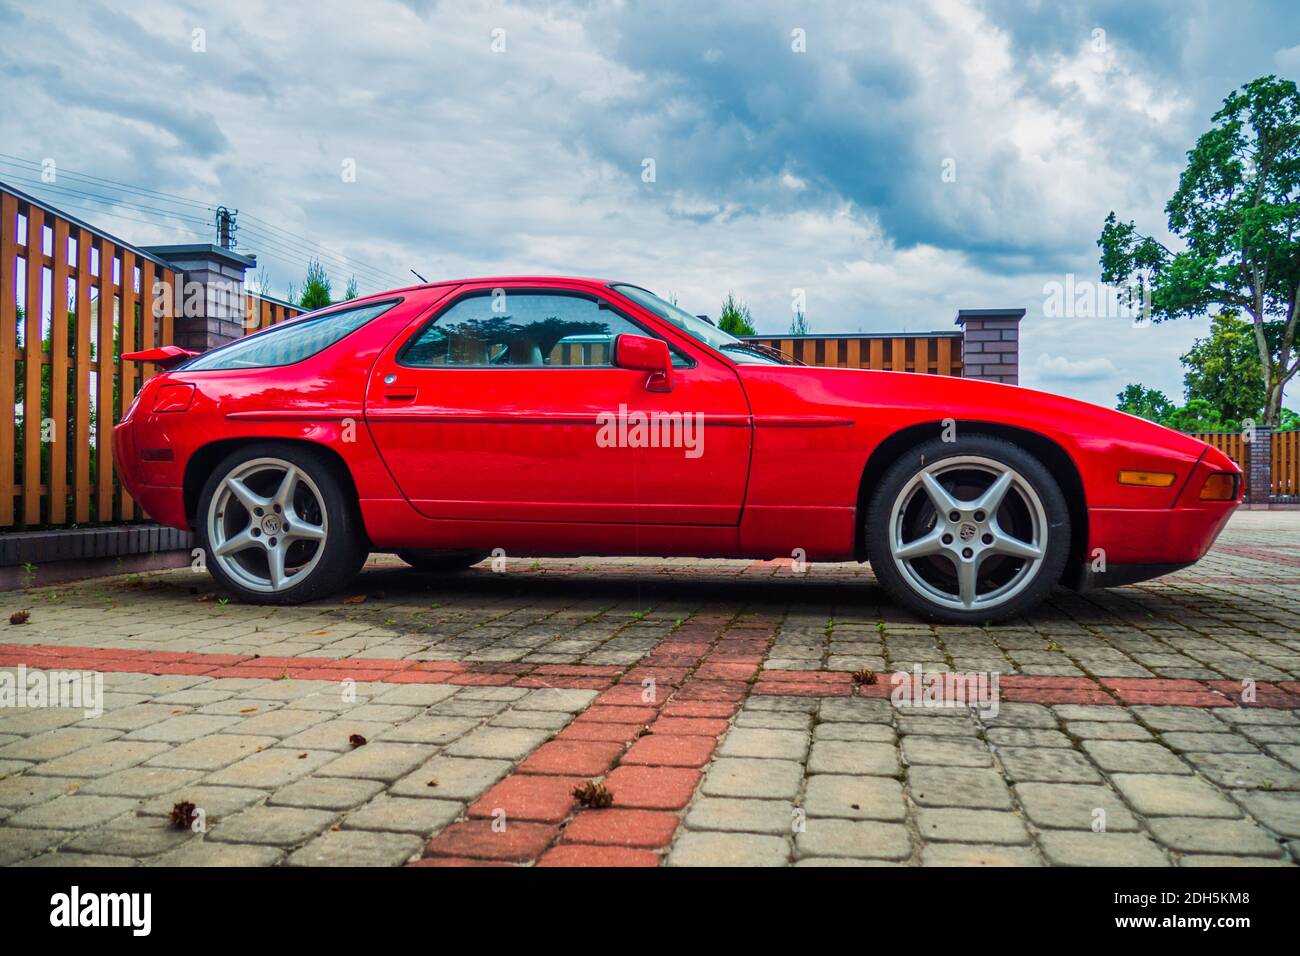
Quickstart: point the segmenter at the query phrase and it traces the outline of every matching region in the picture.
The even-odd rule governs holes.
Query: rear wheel
[[[417,571],[432,573],[450,573],[466,569],[478,563],[488,556],[486,552],[476,551],[429,551],[401,551],[396,553],[398,557]]]
[[[999,438],[977,435],[946,442],[935,439],[913,448],[887,470],[871,499],[866,538],[872,567],[879,581],[897,601],[926,617],[956,624],[1001,620],[1023,612],[1040,602],[1057,582],[1068,558],[1071,530],[1066,502],[1059,486],[1041,462],[1020,447]]]
[[[358,572],[368,552],[351,492],[321,453],[300,446],[260,443],[235,450],[218,464],[200,496],[197,529],[209,571],[217,581],[246,600],[257,603],[292,604],[323,597],[346,585]]]

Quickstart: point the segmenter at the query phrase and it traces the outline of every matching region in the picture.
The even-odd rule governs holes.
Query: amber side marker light
[[[1118,478],[1119,484],[1136,486],[1165,488],[1172,486],[1176,476],[1172,473],[1129,470],[1121,470]]]
[[[1227,472],[1218,472],[1210,475],[1206,480],[1199,495],[1202,500],[1221,501],[1236,500],[1238,489],[1238,475]]]

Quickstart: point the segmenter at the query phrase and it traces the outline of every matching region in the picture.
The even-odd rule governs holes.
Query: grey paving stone
[[[557,731],[563,728],[573,719],[573,715],[563,711],[519,710],[508,709],[487,720],[489,726],[539,729]]]
[[[1283,851],[1280,844],[1254,823],[1246,820],[1232,820],[1180,817],[1163,817],[1147,821],[1154,837],[1163,844],[1179,852],[1272,857],[1281,856]]]
[[[184,714],[167,719],[128,733],[124,739],[154,741],[177,744],[214,734],[239,721],[239,717],[198,714]]]
[[[287,861],[290,866],[325,866],[332,867],[379,866],[398,866],[413,858],[422,850],[424,841],[411,834],[340,830],[325,833],[293,852]]]
[[[808,730],[812,725],[812,716],[804,713],[786,713],[745,709],[735,718],[735,726],[745,728],[765,728],[783,730]],[[842,726],[834,724],[824,724],[818,727],[819,731],[822,727]]]
[[[520,761],[552,736],[550,731],[519,728],[485,726],[477,729],[459,738],[445,748],[445,753],[454,756]]]
[[[1165,816],[1238,818],[1242,816],[1241,810],[1221,792],[1200,778],[1192,776],[1145,774],[1113,774],[1111,781],[1138,813],[1148,817]]]
[[[84,727],[66,727],[30,736],[0,748],[0,759],[10,759],[28,761],[48,761],[121,736],[122,731]]]
[[[434,705],[429,709],[428,714],[436,716],[479,717],[488,717],[506,710],[508,703],[504,701],[479,700],[454,697]]]
[[[327,719],[327,713],[319,711],[284,707],[269,712],[248,717],[226,731],[234,734],[283,738],[289,737]]]
[[[337,813],[312,809],[275,806],[253,806],[238,812],[210,827],[207,836],[207,841],[289,847],[298,845],[330,826],[337,818]]]
[[[0,778],[0,807],[18,809],[45,802],[70,791],[74,791],[80,787],[77,782],[61,778],[48,778],[25,774],[25,775]]]
[[[1066,721],[1066,732],[1080,739],[1092,740],[1152,741],[1152,733],[1135,721],[1115,721]]]
[[[673,844],[666,858],[666,864],[670,866],[738,867],[743,866],[784,866],[788,861],[790,852],[786,839],[773,836],[750,834],[695,831],[686,831],[681,833]]]
[[[585,709],[598,696],[598,692],[589,690],[544,688],[536,690],[512,704],[512,708],[520,710],[541,710],[558,711],[575,714]]]
[[[909,769],[908,789],[914,801],[920,806],[963,807],[978,809],[1009,809],[1011,805],[1010,791],[1000,775],[993,769],[920,766]]]
[[[1015,785],[1014,791],[1028,819],[1038,827],[1089,830],[1098,825],[1107,832],[1133,831],[1139,829],[1137,820],[1114,792],[1100,784],[1020,783]]]
[[[896,733],[889,724],[869,723],[830,722],[817,724],[813,732],[813,742],[827,740],[856,741],[869,741],[891,743],[896,742]]]
[[[825,817],[806,819],[804,830],[795,834],[795,847],[797,856],[869,858],[897,860],[905,859],[911,855],[911,842],[905,826],[871,820],[851,820]]]
[[[48,802],[28,807],[15,813],[5,821],[7,834],[9,827],[29,827],[39,829],[59,829],[76,830],[100,824],[129,812],[135,808],[137,802],[132,799],[76,794],[59,796]]]
[[[326,751],[301,751],[285,748],[273,748],[254,753],[208,776],[204,782],[214,785],[257,787],[267,789],[278,788],[315,771],[324,764],[337,758],[337,754]]]
[[[897,724],[900,733],[905,735],[948,736],[976,739],[978,729],[974,719],[964,711],[927,711],[900,709]]]
[[[1270,756],[1261,754],[1188,753],[1184,756],[1203,775],[1219,786],[1227,789],[1300,790],[1300,774]]]
[[[1167,732],[1162,735],[1162,739],[1166,745],[1177,751],[1184,752],[1191,751],[1213,753],[1259,753],[1259,748],[1249,740],[1237,734],[1229,733]]]
[[[142,703],[112,711],[107,711],[99,717],[91,718],[85,726],[92,726],[96,729],[110,729],[124,732],[136,730],[165,720],[173,716],[176,708],[172,706],[153,703]]]
[[[227,766],[277,742],[275,737],[215,734],[168,749],[146,761],[146,765],[199,770],[215,770]]]
[[[911,734],[902,738],[902,751],[907,763],[914,765],[929,764],[945,766],[978,767],[991,767],[993,763],[992,757],[984,743],[976,738],[949,736],[922,736]]]
[[[1102,781],[1101,776],[1082,754],[1076,751],[1059,748],[1024,747],[999,747],[996,752],[1008,777],[1015,782],[1091,783]]]
[[[1053,729],[1006,727],[997,726],[986,731],[986,739],[992,745],[999,747],[1039,747],[1074,748],[1074,743],[1061,732]]]
[[[1180,867],[1208,867],[1212,868],[1235,867],[1255,867],[1259,866],[1282,867],[1293,867],[1295,863],[1279,858],[1250,857],[1246,856],[1238,857],[1204,854],[1183,854],[1178,862]]]
[[[1082,749],[1106,772],[1150,773],[1161,774],[1189,774],[1193,771],[1174,754],[1158,744],[1126,741],[1088,740],[1083,742]]]
[[[1285,837],[1300,838],[1300,793],[1292,792],[1280,792],[1274,793],[1255,791],[1240,791],[1233,794],[1254,818],[1274,832]]]
[[[385,736],[392,728],[392,724],[354,720],[345,716],[326,720],[281,741],[277,746],[282,748],[302,750],[327,750],[341,753],[353,750],[352,735],[358,735],[371,742]]]
[[[820,774],[807,777],[802,807],[809,817],[839,817],[851,819],[870,819],[899,822],[905,820],[906,810],[902,785],[896,780],[885,777],[861,776],[833,774]]]
[[[794,803],[778,800],[739,799],[703,797],[692,804],[683,823],[688,829],[779,834],[787,834],[792,832],[796,817]]]
[[[1206,709],[1177,706],[1153,705],[1140,705],[1132,708],[1135,715],[1146,725],[1158,732],[1178,731],[1211,733],[1222,732],[1225,726]]]
[[[134,859],[122,857],[113,857],[105,855],[68,852],[49,852],[25,862],[23,866],[34,867],[51,867],[60,869],[73,868],[130,867],[138,865]]]
[[[1144,835],[1112,832],[1099,833],[1073,830],[1055,830],[1042,833],[1039,837],[1041,849],[1049,862],[1056,865],[1081,866],[1163,867],[1171,865],[1169,859],[1154,842]]]
[[[242,845],[192,840],[184,845],[148,860],[147,865],[171,867],[266,867],[276,865],[285,857],[285,851],[269,846]]]
[[[174,828],[164,818],[124,815],[104,825],[82,830],[65,845],[64,851],[117,857],[144,858],[171,850],[197,837],[191,830]],[[119,858],[115,865],[123,865]]]
[[[475,799],[508,773],[512,765],[510,761],[473,758],[460,758],[440,755],[428,761],[414,771],[394,783],[389,790],[392,795],[399,796],[470,801]]]
[[[1042,866],[1041,861],[1031,848],[1012,846],[995,846],[968,844],[937,843],[923,847],[921,857],[921,866],[950,867],[1011,867]]]
[[[1017,702],[1001,702],[997,716],[984,716],[981,723],[990,728],[1054,729],[1058,726],[1056,718],[1049,708],[1043,705]]]
[[[69,831],[62,830],[12,827],[7,823],[0,827],[0,866],[7,866],[34,858],[54,846],[68,839]]]
[[[264,799],[267,792],[258,789],[210,785],[205,783],[198,783],[177,791],[148,800],[140,806],[137,812],[142,815],[169,817],[178,802],[191,802],[205,813],[206,821],[210,823]]]
[[[345,816],[342,823],[344,829],[368,830],[411,833],[428,837],[456,819],[464,808],[464,804],[452,800],[394,797],[379,795],[370,802]]]
[[[1026,845],[1030,843],[1029,833],[1021,819],[1013,812],[951,808],[921,808],[917,814],[917,830],[922,841],[929,841],[1021,845]]]
[[[1111,705],[1090,705],[1063,704],[1052,706],[1052,710],[1058,718],[1064,721],[1126,721],[1131,719],[1131,715],[1123,708]]]
[[[81,786],[79,793],[94,795],[143,798],[152,797],[178,789],[201,778],[203,774],[199,771],[157,767],[135,766],[88,782]]]
[[[391,704],[427,707],[454,696],[460,688],[456,685],[436,684],[404,684],[387,689],[372,698],[373,702],[379,704]]]
[[[845,722],[892,723],[895,715],[893,706],[885,700],[862,698],[825,698],[817,708],[818,720],[825,722]],[[751,706],[747,702],[746,710]]]
[[[717,752],[722,757],[746,757],[797,760],[802,761],[809,751],[809,735],[801,731],[787,731],[773,729],[733,728],[725,737]]]
[[[703,795],[723,797],[781,799],[793,801],[797,797],[803,775],[803,765],[793,761],[744,758],[716,758],[709,767],[701,786]]]
[[[808,773],[833,773],[896,776],[901,772],[898,752],[892,744],[864,741],[846,741],[824,740],[816,742],[812,747],[808,759]]]
[[[268,800],[267,804],[333,810],[346,810],[362,805],[384,789],[383,782],[374,780],[308,776],[275,791]]]

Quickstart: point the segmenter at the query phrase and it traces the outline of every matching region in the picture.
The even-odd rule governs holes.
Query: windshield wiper
[[[775,360],[781,364],[792,365],[803,365],[807,364],[786,355],[776,348],[758,343],[742,342],[725,343],[718,348],[722,351],[746,351]]]

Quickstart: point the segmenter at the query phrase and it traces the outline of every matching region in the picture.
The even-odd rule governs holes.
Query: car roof
[[[443,287],[463,285],[478,285],[494,283],[505,284],[561,282],[605,286],[622,284],[636,285],[608,279],[576,276],[547,275],[522,275],[518,276],[496,276],[476,277],[420,283],[369,294],[350,301],[354,303],[369,300],[379,300],[395,294]],[[330,305],[338,305],[343,303],[333,303]]]

